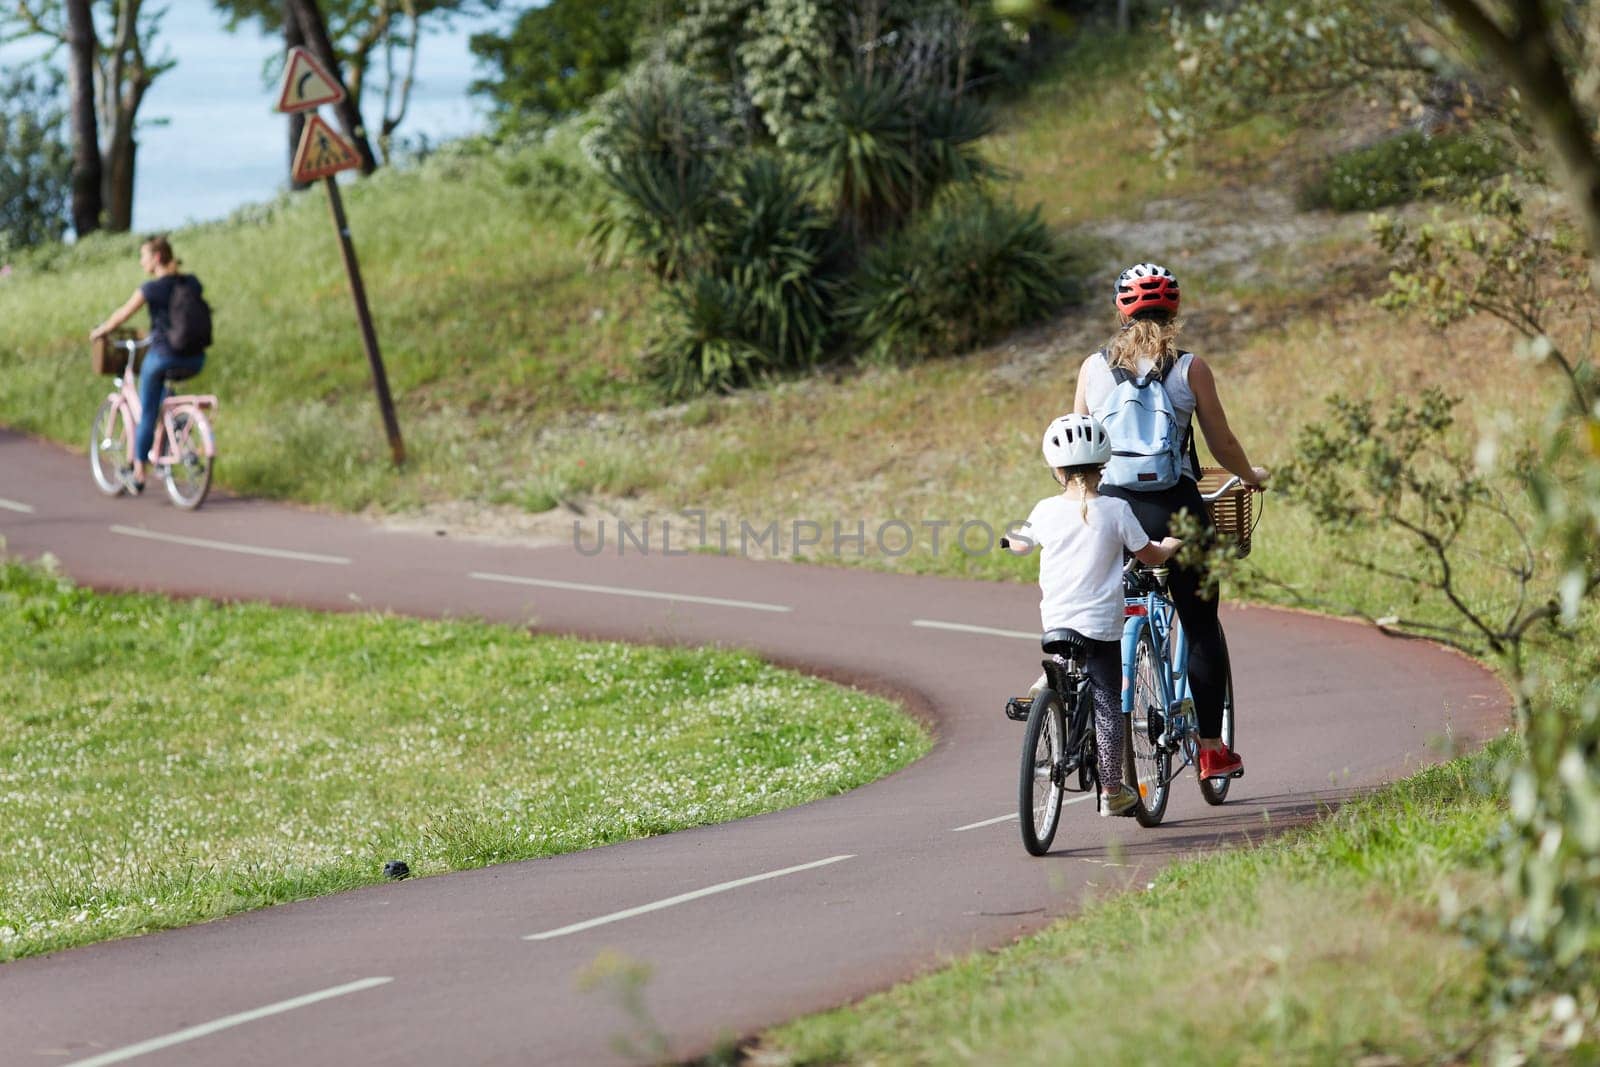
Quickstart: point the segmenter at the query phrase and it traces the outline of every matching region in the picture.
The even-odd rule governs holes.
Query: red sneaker
[[[1229,749],[1225,745],[1218,749],[1201,749],[1199,755],[1199,766],[1198,773],[1201,778],[1231,778],[1243,776],[1243,765],[1241,757]]]

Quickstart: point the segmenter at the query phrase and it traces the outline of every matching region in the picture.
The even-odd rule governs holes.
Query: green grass
[[[585,643],[470,622],[422,622],[370,615],[330,616],[267,607],[91,593],[37,568],[0,561],[0,748],[0,961],[379,882],[384,861],[403,858],[420,875],[543,856],[769,811],[846,790],[907,764],[930,746],[926,732],[884,700],[774,668],[743,652]]]
[[[1490,1027],[1478,999],[1484,976],[1482,961],[1438,915],[1494,892],[1481,868],[1504,809],[1493,783],[1496,765],[1515,751],[1505,740],[1350,803],[1320,823],[1253,849],[1239,849],[1172,865],[1145,890],[1086,905],[1079,915],[1001,951],[970,956],[939,972],[841,1010],[805,1018],[761,1035],[762,1064],[1046,1064],[1062,1062],[1185,1063],[1209,1060],[1233,1064],[1454,1062],[1472,1057]]]

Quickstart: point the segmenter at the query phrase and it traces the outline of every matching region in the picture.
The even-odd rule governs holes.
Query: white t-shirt
[[[1197,403],[1189,383],[1189,372],[1194,359],[1193,352],[1182,352],[1169,371],[1163,382],[1179,426],[1186,431],[1190,425]],[[1114,376],[1104,356],[1096,352],[1086,359],[1080,369],[1085,385],[1085,399],[1091,414],[1098,419],[1104,419],[1108,399],[1116,384]],[[1199,480],[1190,455],[1186,448],[1182,462],[1182,472],[1191,478]],[[1150,373],[1155,363],[1147,358],[1140,358],[1137,371],[1141,375]]]
[[[1123,628],[1124,606],[1122,578],[1123,550],[1136,553],[1151,542],[1124,499],[1102,496],[1091,497],[1085,522],[1082,501],[1061,494],[1039,501],[1019,534],[1040,546],[1041,623],[1044,630],[1067,627],[1095,640],[1116,640]]]

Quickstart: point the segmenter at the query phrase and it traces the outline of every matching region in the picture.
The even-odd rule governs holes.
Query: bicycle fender
[[[1132,710],[1133,690],[1133,680],[1132,673],[1138,642],[1141,634],[1148,624],[1148,618],[1141,616],[1126,618],[1121,640],[1122,671],[1121,700],[1121,709],[1124,714],[1130,714]]]

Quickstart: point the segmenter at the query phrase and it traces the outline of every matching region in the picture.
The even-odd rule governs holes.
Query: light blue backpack
[[[1159,491],[1176,485],[1183,472],[1183,456],[1189,444],[1188,428],[1181,425],[1163,381],[1165,375],[1148,374],[1139,378],[1123,368],[1110,367],[1116,385],[1108,398],[1102,420],[1114,450],[1103,471],[1102,480],[1105,484],[1137,491]]]

